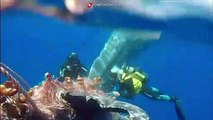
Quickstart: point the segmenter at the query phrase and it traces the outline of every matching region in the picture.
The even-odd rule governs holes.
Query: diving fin
[[[186,120],[185,115],[181,106],[181,101],[177,99],[173,102],[175,102],[175,109],[178,119],[179,120]]]

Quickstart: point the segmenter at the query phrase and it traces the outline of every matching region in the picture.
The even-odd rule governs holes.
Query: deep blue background
[[[198,19],[169,21],[162,28],[162,34],[161,39],[157,41],[153,41],[151,45],[146,50],[141,52],[138,56],[130,61],[130,64],[144,69],[149,75],[150,80],[148,85],[157,87],[166,93],[177,96],[181,99],[184,110],[188,120],[213,120],[213,98],[212,94],[213,88],[213,29],[212,24],[204,20]],[[69,53],[73,51],[79,54],[79,56],[87,68],[89,68],[94,60],[99,54],[104,45],[111,33],[112,29],[107,29],[100,26],[95,27],[82,25],[80,24],[76,25],[53,18],[49,17],[44,17],[30,12],[13,10],[2,14],[1,21],[1,60],[6,64],[16,71],[32,86],[37,84],[44,79],[44,73],[47,71],[57,75],[57,72]],[[126,100],[143,108],[149,115],[152,120],[177,120],[174,109],[174,105],[172,103],[157,101],[153,101],[141,95],[137,95],[133,100]]]

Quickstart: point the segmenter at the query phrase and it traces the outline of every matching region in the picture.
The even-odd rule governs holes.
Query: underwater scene
[[[213,9],[213,0],[96,0],[0,0],[1,4],[1,36],[0,71],[1,75],[0,84],[0,120],[213,120]]]

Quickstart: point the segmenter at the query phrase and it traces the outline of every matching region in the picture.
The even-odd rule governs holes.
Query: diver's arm
[[[81,77],[83,77],[88,76],[88,72],[86,68],[82,66],[80,68],[80,73],[79,73]]]
[[[82,72],[82,73],[87,74],[88,72],[86,68],[82,66],[80,67],[82,68],[80,68]]]
[[[120,92],[121,97],[123,97],[129,99],[134,98],[132,97],[136,94],[135,93],[133,85],[132,80],[128,80],[122,83],[120,83],[119,94]]]
[[[134,95],[134,92],[129,91],[125,89],[123,89],[121,90],[120,88],[119,92],[120,96],[127,99],[132,99]]]

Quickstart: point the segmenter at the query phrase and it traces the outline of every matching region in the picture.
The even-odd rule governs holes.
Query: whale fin
[[[134,47],[134,43],[142,43],[138,46],[141,48],[143,48],[144,44],[147,40],[157,40],[160,38],[161,32],[159,31],[138,30],[137,30],[117,29],[118,30],[114,30],[106,43],[100,54],[94,61],[91,67],[89,75],[89,78],[92,79],[96,77],[100,77],[103,79],[106,75],[107,77],[107,73],[110,73],[111,68],[118,63],[120,63],[124,62],[124,58],[129,57],[127,56],[131,53],[130,52]]]

